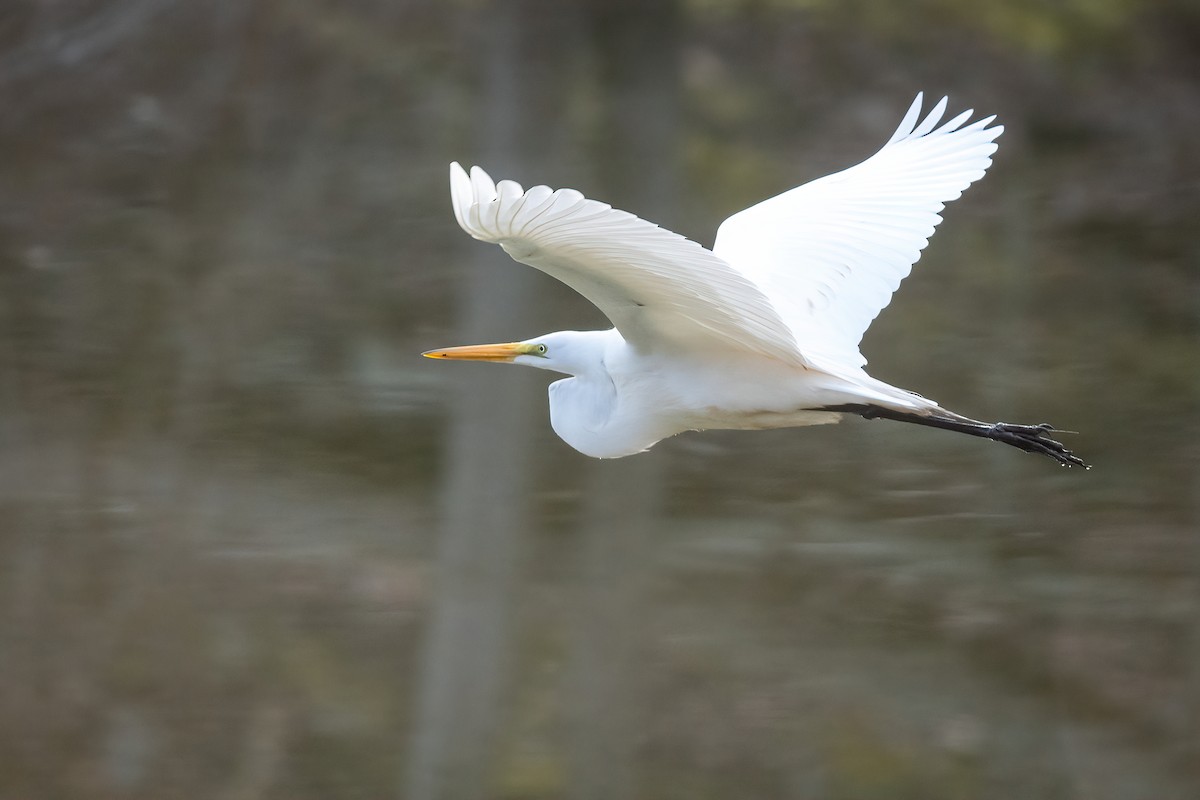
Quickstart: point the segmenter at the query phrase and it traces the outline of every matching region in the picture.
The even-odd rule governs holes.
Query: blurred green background
[[[1190,0],[834,2],[830,0],[549,1],[315,0],[9,0],[0,16],[0,798],[981,798],[1178,799],[1200,797],[1200,151],[1200,13]],[[605,325],[586,301],[460,232],[449,209],[447,162],[481,163],[497,178],[574,187],[708,244],[720,220],[752,202],[864,159],[888,138],[917,90],[998,117],[1006,127],[990,175],[953,205],[922,261],[863,341],[872,373],[977,418],[1057,423],[1095,469],[1084,473],[971,438],[874,421],[777,432],[684,434],[637,458],[595,463],[563,445],[548,428],[543,372],[423,361],[422,349]]]

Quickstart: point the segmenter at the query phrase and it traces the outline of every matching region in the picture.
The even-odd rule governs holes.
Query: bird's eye
[[[536,347],[536,353],[539,355],[545,355],[547,352],[547,346],[544,344],[538,344]]]

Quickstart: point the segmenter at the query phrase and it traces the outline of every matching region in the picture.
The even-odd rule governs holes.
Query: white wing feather
[[[473,167],[469,176],[457,162],[449,167],[454,214],[461,227],[475,239],[500,244],[512,258],[541,270],[575,289],[603,312],[631,345],[642,350],[723,348],[756,353],[800,365],[802,360],[789,329],[755,283],[700,245],[628,213],[589,199],[574,190],[536,186],[525,192],[519,184],[505,180],[495,184],[481,168]]]
[[[923,96],[919,93],[893,136],[877,154],[847,170],[807,183],[731,216],[719,228],[713,252],[753,281],[764,292],[791,330],[806,363],[820,369],[859,368],[866,362],[857,349],[864,333],[910,271],[941,219],[939,212],[985,172],[997,147],[993,141],[1003,130],[1003,126],[988,127],[994,116],[963,126],[973,112],[967,111],[935,129],[948,103],[944,97],[918,125]]]

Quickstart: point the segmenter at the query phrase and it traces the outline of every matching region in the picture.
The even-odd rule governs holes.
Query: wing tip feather
[[[896,130],[888,141],[885,146],[893,143],[909,136],[917,123],[923,103],[923,91],[919,91],[905,114]]]
[[[461,227],[469,232],[466,220],[473,201],[470,178],[459,162],[453,160],[450,165],[449,172],[452,207],[456,220]]]
[[[896,130],[884,146],[886,147],[901,141],[917,139],[931,135],[976,132],[991,134],[991,139],[995,139],[1004,132],[1004,125],[989,126],[996,120],[996,115],[990,115],[974,121],[970,121],[975,109],[967,109],[938,127],[937,126],[944,116],[949,102],[948,95],[943,97],[922,117],[923,92],[918,92],[914,100]]]

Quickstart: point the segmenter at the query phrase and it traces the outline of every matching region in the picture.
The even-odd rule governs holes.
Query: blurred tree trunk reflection
[[[661,452],[613,462],[597,462],[592,468],[580,533],[580,566],[576,585],[568,700],[572,716],[571,793],[578,800],[635,796],[634,767],[639,735],[640,688],[637,680],[645,629],[639,622],[645,603],[644,590],[662,492],[664,459]],[[649,218],[670,224],[677,201],[676,158],[679,115],[679,9],[676,2],[635,3],[595,0],[591,12],[600,76],[601,132],[596,162],[605,166],[603,196],[619,208],[634,208]]]
[[[514,611],[518,572],[533,522],[529,507],[535,424],[542,424],[546,412],[540,386],[526,371],[467,367],[451,375],[452,401],[437,569],[437,589],[427,631],[404,797],[409,799],[486,797],[515,636]],[[553,87],[541,76],[552,74],[539,59],[563,53],[559,29],[565,15],[542,0],[492,4],[481,12],[478,35],[486,40],[482,101],[470,124],[480,137],[479,160],[500,177],[531,172],[520,164],[545,161],[553,133],[533,123],[552,118]],[[542,281],[532,270],[514,267],[498,248],[478,249],[458,305],[464,311],[456,334],[463,343],[514,335],[514,322],[536,317]]]

